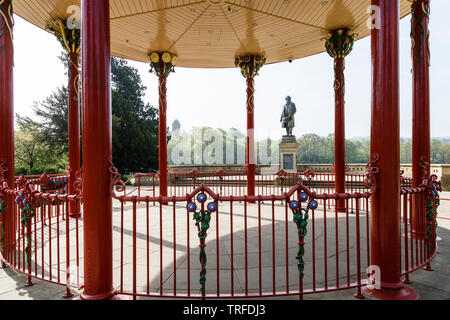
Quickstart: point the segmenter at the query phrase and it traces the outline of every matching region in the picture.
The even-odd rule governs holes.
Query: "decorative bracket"
[[[121,175],[118,171],[118,170],[114,165],[112,161],[112,157],[110,155],[109,160],[110,168],[109,170],[112,176],[111,182],[110,185],[110,189],[112,197],[115,197],[115,192],[124,193],[125,196],[126,191],[126,187],[125,183],[121,180]]]
[[[378,153],[374,153],[376,154],[373,154],[372,159],[366,166],[366,177],[364,181],[364,185],[366,188],[370,188],[372,193],[375,193],[377,188],[376,176],[375,175],[381,171],[378,167],[374,166],[375,163],[379,161],[380,157]]]

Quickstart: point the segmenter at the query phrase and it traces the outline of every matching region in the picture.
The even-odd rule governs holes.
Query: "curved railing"
[[[188,172],[169,172],[168,179],[168,195],[173,196],[182,196],[193,191],[198,186],[203,184],[207,186],[216,193],[223,195],[244,196],[247,192],[247,174],[245,170],[233,171],[227,171],[221,170],[209,172],[202,172],[195,170]],[[334,174],[327,172],[315,172],[308,170],[303,172],[293,173],[282,170],[275,172],[257,170],[255,178],[255,193],[263,196],[282,195],[298,183],[302,183],[314,192],[331,194],[335,192],[335,187]],[[126,180],[125,184],[129,186],[126,193],[128,195],[137,195],[138,197],[148,195],[155,197],[159,196],[159,175],[156,173],[136,173]],[[365,190],[364,181],[367,175],[363,174],[346,173],[346,189],[349,193],[364,192]],[[355,202],[351,199],[350,204],[351,210],[354,210]]]
[[[402,228],[402,250],[403,254],[402,261],[402,275],[405,276],[405,282],[409,283],[409,274],[423,267],[428,270],[431,270],[430,263],[437,252],[436,238],[437,234],[437,210],[440,204],[439,191],[442,191],[440,182],[437,181],[437,176],[433,175],[429,178],[425,179],[421,186],[417,188],[410,187],[401,189],[401,206]]]
[[[278,172],[269,179],[283,178],[285,182],[276,185],[282,191],[251,197],[226,193],[223,188],[229,182],[222,178],[222,188],[216,183],[225,173],[184,174],[180,176],[196,181],[185,194],[161,197],[153,190],[140,190],[136,196],[133,187],[128,187],[113,167],[111,187],[114,200],[113,216],[114,282],[118,292],[124,295],[177,298],[212,298],[294,296],[354,288],[359,292],[367,283],[366,270],[370,265],[370,198],[376,187],[373,174],[357,175],[362,181],[353,192],[339,194],[326,192],[334,178],[311,172],[292,174]],[[2,228],[6,217],[13,223],[6,226],[10,238],[0,238],[2,263],[28,276],[27,285],[34,278],[65,286],[67,296],[71,296],[70,288],[83,288],[83,219],[69,219],[69,204],[82,202],[81,195],[70,195],[46,188],[50,183],[47,175],[36,177],[18,177],[15,188],[10,188],[4,179],[0,184],[0,218]],[[402,224],[402,275],[408,283],[410,273],[422,267],[430,268],[430,262],[436,254],[436,217],[439,198],[440,185],[435,176],[430,176],[420,188],[412,188],[402,182],[401,198]],[[337,212],[334,202],[339,199],[345,199],[346,212]],[[136,174],[134,178],[141,176],[157,180],[157,174]],[[69,177],[63,175],[49,178],[64,180]],[[238,172],[230,178],[243,174]]]
[[[82,236],[82,219],[69,219],[70,202],[78,203],[82,200],[80,195],[71,195],[59,193],[63,188],[50,189],[46,188],[53,183],[68,178],[59,176],[48,178],[44,175],[39,178],[27,180],[23,175],[16,180],[14,189],[9,188],[8,184],[4,179],[0,185],[0,201],[2,201],[2,227],[9,231],[9,238],[3,238],[1,242],[3,249],[0,253],[2,262],[13,269],[27,275],[27,285],[32,285],[32,277],[37,279],[56,284],[66,286],[65,297],[72,296],[70,288],[80,288],[82,285],[80,281],[80,263],[82,251],[82,244],[80,240]],[[12,223],[4,225],[5,218]],[[46,189],[50,192],[40,192]]]
[[[365,282],[363,275],[370,264],[369,247],[369,212],[361,210],[363,203],[367,209],[372,192],[370,182],[367,178],[365,192],[334,194],[318,193],[299,183],[279,195],[240,196],[219,194],[203,183],[187,194],[178,196],[130,195],[117,170],[112,168],[113,179],[111,189],[120,209],[115,220],[120,226],[116,229],[120,232],[113,246],[117,270],[115,280],[118,292],[124,295],[178,298],[216,298],[290,296],[356,288],[359,293]],[[353,215],[348,209],[344,212],[337,212],[334,205],[332,210],[328,210],[329,204],[344,198],[348,208],[350,200],[356,202]]]

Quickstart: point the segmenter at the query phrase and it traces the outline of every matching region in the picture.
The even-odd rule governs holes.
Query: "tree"
[[[40,104],[35,102],[32,108],[37,117],[37,121],[29,117],[22,117],[16,114],[17,124],[23,128],[27,127],[35,129],[31,132],[39,132],[40,136],[39,138],[45,141],[52,146],[57,147],[61,155],[68,152],[68,111],[67,104],[68,94],[67,87],[60,87],[43,101]]]
[[[112,58],[111,66],[112,78],[112,111],[113,119],[112,123],[113,137],[113,160],[119,171],[126,173],[133,172],[152,172],[158,170],[158,113],[156,109],[143,101],[144,93],[146,89],[136,69],[127,65],[127,60],[116,58]]]
[[[56,173],[64,171],[66,158],[61,156],[62,152],[61,148],[53,147],[43,138],[43,134],[39,127],[32,123],[18,123],[19,130],[15,132],[15,162],[16,172],[19,174],[39,174],[45,171],[49,173]]]
[[[157,110],[148,104],[144,103],[143,99],[146,88],[142,85],[142,81],[136,69],[128,66],[126,60],[116,58],[112,58],[111,68],[112,76],[112,122],[113,138],[112,145],[114,162],[120,172],[126,173],[139,171],[144,172],[155,171],[158,167],[158,115]],[[37,119],[17,115],[17,122],[19,126],[33,128],[27,132],[27,137],[24,133],[18,143],[29,143],[24,149],[29,151],[22,154],[23,160],[34,166],[35,161],[32,160],[30,151],[33,150],[33,158],[37,153],[30,146],[30,142],[39,151],[50,145],[58,159],[64,159],[67,166],[68,152],[68,126],[67,87],[61,87],[40,103],[34,103],[33,110]],[[68,56],[63,54],[60,59],[65,64]],[[53,167],[49,165],[41,170],[49,172]]]

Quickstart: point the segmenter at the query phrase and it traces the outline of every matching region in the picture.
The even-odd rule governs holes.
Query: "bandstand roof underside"
[[[154,51],[169,51],[178,55],[178,66],[201,68],[223,68],[234,67],[234,60],[237,55],[249,53],[261,53],[266,56],[268,64],[306,57],[325,51],[323,39],[331,29],[350,28],[357,34],[356,40],[371,34],[367,24],[371,0],[139,0],[110,0],[111,36],[111,45],[112,55],[136,61],[147,62],[148,53]],[[49,23],[59,19],[67,19],[69,15],[66,11],[70,5],[81,5],[79,0],[14,0],[14,13],[44,30]],[[400,17],[409,15],[411,3],[407,0],[400,0]]]

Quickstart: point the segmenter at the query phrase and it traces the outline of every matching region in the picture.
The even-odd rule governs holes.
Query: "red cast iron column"
[[[112,146],[110,70],[110,27],[109,0],[83,0],[82,5],[82,49],[83,69],[82,73],[83,113],[83,180],[84,222],[84,270],[85,287],[81,299],[94,300],[107,299],[112,298],[114,294],[112,268],[112,201],[110,188],[111,178],[109,160],[111,156]]]
[[[247,54],[242,56],[236,57],[235,61],[235,65],[241,69],[242,75],[246,78],[247,84],[247,129],[246,152],[247,187],[247,196],[255,196],[255,178],[256,160],[255,153],[256,151],[254,137],[255,133],[254,128],[254,92],[255,94],[254,79],[256,75],[258,75],[261,68],[265,63],[266,59],[261,55],[256,54],[256,55]]]
[[[79,57],[78,53],[69,53],[69,73],[68,96],[68,121],[69,149],[69,194],[73,195],[77,193],[74,186],[75,180],[75,174],[80,168],[80,111],[78,91],[79,85],[79,76],[78,61]],[[75,218],[80,217],[80,203],[71,201],[70,204],[69,213],[70,217]]]
[[[167,122],[166,118],[167,106],[167,86],[166,88],[167,77],[160,76],[159,79],[159,164],[160,186],[160,196],[168,196],[168,172],[167,149]]]
[[[372,111],[371,134],[371,153],[376,155],[376,166],[380,169],[376,175],[377,189],[372,197],[371,206],[372,213],[371,220],[371,264],[380,267],[380,289],[364,288],[363,293],[381,299],[417,299],[418,295],[414,290],[405,286],[400,279],[401,267],[400,182],[400,159],[399,104],[399,0],[372,0],[372,5],[379,7],[379,16],[376,11],[374,18],[379,24],[377,29],[377,23],[372,30]]]
[[[77,20],[66,22],[68,21],[59,19],[47,26],[54,34],[57,39],[68,54],[68,127],[69,149],[69,184],[68,192],[73,195],[76,194],[74,186],[76,173],[80,168],[80,119],[78,89],[79,91],[79,52],[81,48],[80,44],[81,38],[80,31],[77,27]],[[70,202],[69,213],[70,217],[77,218],[80,216],[80,204],[75,202]]]
[[[247,188],[248,196],[255,196],[255,166],[256,162],[255,159],[254,122],[254,95],[255,91],[254,84],[254,78],[250,76],[247,80],[247,134],[246,149],[247,181]]]
[[[15,183],[14,178],[15,169],[14,162],[14,110],[13,87],[13,66],[14,62],[13,58],[14,54],[13,49],[13,9],[11,0],[0,1],[0,98],[0,174],[3,173],[3,178],[8,181],[9,187],[14,188]],[[4,241],[5,247],[5,258],[8,258],[8,252],[13,244],[14,224],[14,202],[12,197],[5,197],[5,211],[1,217],[3,225],[5,229]],[[3,172],[2,167],[8,171]]]
[[[354,35],[350,33],[348,29],[338,29],[330,33],[325,44],[328,53],[334,60],[334,65],[335,79],[334,83],[335,95],[335,161],[334,165],[335,181],[335,189],[336,193],[345,193],[345,175],[346,171],[345,150],[345,77],[344,73],[345,67],[345,58],[352,50],[354,42]],[[341,199],[336,201],[336,210],[339,212],[345,212],[345,199]]]
[[[168,52],[152,52],[149,56],[149,60],[151,67],[151,72],[154,72],[159,78],[159,175],[160,183],[159,181],[160,195],[163,196],[168,196],[168,167],[167,144],[167,123],[166,119],[167,113],[167,91],[166,84],[169,74],[173,71],[177,61],[177,56]]]
[[[430,9],[430,0],[414,0],[412,4],[411,33],[412,42],[413,80],[413,108],[412,139],[413,187],[418,187],[422,184],[424,176],[430,176],[430,171],[429,164],[431,163],[430,158],[430,100],[429,71],[430,61],[429,32],[428,28]],[[416,225],[416,221],[423,221],[416,217],[424,215],[423,208],[424,205],[419,197],[413,199],[413,207],[412,226],[413,232],[419,237],[424,237],[425,227],[423,224]]]

